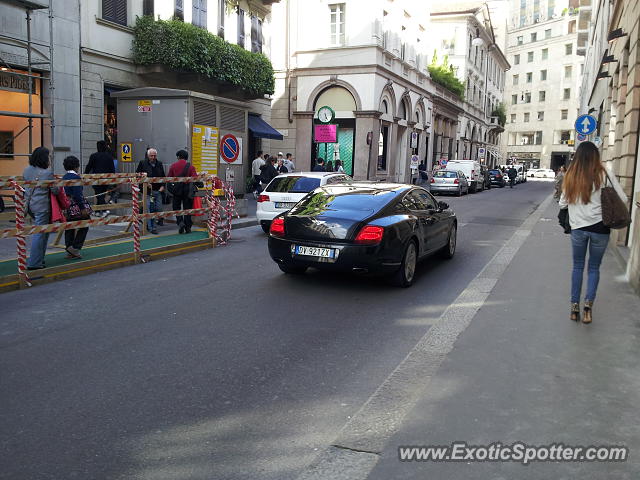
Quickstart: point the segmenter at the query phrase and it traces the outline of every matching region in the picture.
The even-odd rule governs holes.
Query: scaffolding
[[[54,104],[53,57],[53,15],[51,1],[47,2],[31,0],[0,0],[0,6],[6,4],[23,8],[26,14],[26,39],[8,35],[0,34],[0,44],[8,45],[12,47],[26,50],[26,65],[12,65],[0,55],[0,69],[13,75],[27,78],[28,108],[27,112],[11,111],[0,111],[0,116],[27,118],[28,125],[6,142],[15,143],[15,139],[27,130],[28,136],[28,152],[0,153],[2,157],[30,156],[33,149],[33,125],[34,119],[49,119],[51,145],[54,146],[54,133],[55,125],[53,119]],[[36,10],[44,10],[48,10],[49,26],[49,43],[37,42],[33,41],[31,32],[32,12]],[[41,83],[40,95],[42,96],[42,88],[44,81],[48,81],[48,86],[50,93],[50,101],[49,114],[33,113],[34,79],[40,79]],[[42,61],[33,61],[34,45],[48,49],[48,58]],[[49,65],[49,76],[34,74],[34,68],[40,65]],[[16,68],[23,68],[26,66],[27,73],[17,72]]]

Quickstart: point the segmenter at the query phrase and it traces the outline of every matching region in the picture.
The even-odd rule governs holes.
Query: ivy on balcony
[[[134,29],[133,54],[134,62],[139,65],[161,64],[177,71],[183,71],[201,74],[215,81],[236,86],[253,95],[260,96],[274,93],[274,74],[272,64],[264,54],[250,52],[239,46],[227,42],[206,30],[178,20],[154,20],[152,16],[137,17]]]
[[[505,106],[503,103],[499,103],[493,111],[492,110],[491,116],[499,117],[498,118],[498,122],[500,126],[504,127],[506,123],[506,113]]]
[[[462,100],[464,100],[465,87],[463,82],[462,82],[456,77],[453,65],[449,64],[448,59],[448,55],[445,55],[441,64],[437,65],[437,53],[435,50],[434,53],[431,64],[427,67],[432,80],[458,96]]]

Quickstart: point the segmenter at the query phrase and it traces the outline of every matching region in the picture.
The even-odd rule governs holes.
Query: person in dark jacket
[[[157,150],[153,148],[149,148],[146,155],[146,158],[139,163],[135,173],[146,173],[148,178],[155,177],[166,177],[162,162],[157,159]],[[162,193],[165,189],[164,184],[160,183],[153,183],[151,191],[148,193],[147,210],[149,213],[162,212]],[[153,235],[159,233],[155,227],[155,222],[153,218],[149,218],[147,223],[148,229]],[[163,225],[160,218],[158,225]]]
[[[517,171],[512,165],[508,170],[507,174],[510,180],[510,188],[513,188],[517,175]]]
[[[286,173],[288,173],[288,169],[284,164],[284,159],[282,158],[278,158],[277,162],[277,166],[276,169],[279,174]]]
[[[67,258],[73,258],[77,259],[82,258],[80,251],[82,248],[88,232],[88,226],[82,228],[65,230],[65,249],[67,252]],[[66,172],[62,180],[73,180],[82,178],[77,173],[80,167],[80,162],[78,158],[74,156],[67,156],[63,162],[63,166]],[[75,186],[64,186],[65,192],[70,201],[74,201],[78,205],[82,206],[84,201],[83,192],[83,187],[79,185]]]
[[[177,161],[170,166],[168,174],[169,177],[187,177],[198,176],[195,167],[188,162],[188,152],[185,150],[179,150],[176,154]],[[189,209],[193,208],[193,198],[189,198],[188,193],[189,184],[183,183],[180,193],[173,193],[172,208],[174,210]],[[192,223],[191,215],[176,215],[176,222],[179,228],[179,234],[191,233]],[[189,167],[187,168],[188,163]]]
[[[270,156],[264,165],[260,167],[261,173],[260,180],[261,178],[261,183],[265,186],[274,178],[278,175],[278,172],[274,165],[275,161],[275,157]]]
[[[115,173],[114,159],[110,152],[108,151],[107,144],[104,140],[101,140],[96,143],[97,151],[91,155],[84,172],[86,174],[100,174]],[[107,191],[111,189],[112,186],[104,185],[94,185],[93,188],[96,195],[96,204],[101,205],[106,204],[105,196]],[[103,211],[105,216],[110,212],[107,211]]]
[[[326,171],[324,164],[324,159],[320,157],[316,160],[316,164],[312,170],[313,171],[317,171],[322,172]]]
[[[32,217],[34,225],[46,225],[50,223],[51,210],[50,199],[50,193],[57,195],[59,190],[58,187],[27,187],[25,190],[25,203],[28,211]],[[49,169],[50,162],[48,149],[44,147],[36,147],[29,158],[29,166],[24,169],[23,176],[24,180],[28,181],[49,180],[54,180],[53,172]],[[27,270],[33,270],[45,268],[45,257],[49,233],[38,233],[31,236],[31,245],[30,254],[27,263]]]

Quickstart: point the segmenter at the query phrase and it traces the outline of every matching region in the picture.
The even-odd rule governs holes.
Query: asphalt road
[[[552,191],[552,182],[529,182],[512,189],[496,189],[460,198],[438,197],[452,205],[460,220],[457,254],[453,260],[431,259],[421,265],[413,288],[399,290],[375,279],[310,272],[301,277],[284,275],[268,257],[265,237],[258,226],[235,231],[229,246],[3,294],[0,324],[0,478],[17,479],[291,479],[296,477],[329,443],[450,304],[529,215]]]

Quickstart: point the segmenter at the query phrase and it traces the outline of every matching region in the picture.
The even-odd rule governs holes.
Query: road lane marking
[[[374,468],[384,447],[392,435],[396,433],[407,413],[415,406],[446,356],[452,349],[457,338],[468,326],[478,311],[485,303],[494,287],[554,198],[550,194],[527,218],[485,266],[450,305],[422,338],[341,430],[331,446],[324,450],[308,468],[298,476],[298,480],[331,480],[343,478],[351,480],[364,480]]]

